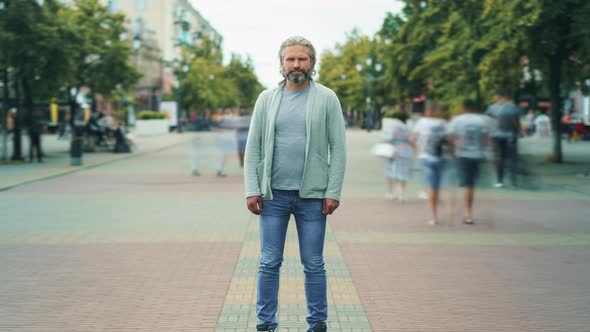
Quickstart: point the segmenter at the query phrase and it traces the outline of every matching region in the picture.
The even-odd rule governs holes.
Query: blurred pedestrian
[[[245,110],[241,110],[240,113],[236,128],[237,146],[238,157],[240,162],[240,167],[244,168],[244,158],[249,128],[252,116]]]
[[[229,111],[227,111],[224,116],[220,119],[219,126],[223,130],[219,136],[217,142],[220,154],[219,155],[219,161],[216,174],[217,177],[225,177],[225,163],[228,153],[231,152],[236,151],[237,147],[236,137],[234,131],[237,125],[238,118]]]
[[[29,148],[29,162],[33,162],[36,156],[36,158],[39,163],[43,163],[42,140],[42,136],[44,125],[43,112],[38,109],[34,109],[28,117],[27,120],[28,130],[27,130],[29,138],[30,143]]]
[[[529,136],[533,135],[535,132],[535,125],[534,121],[535,117],[534,111],[533,109],[529,109],[525,118],[525,127],[526,135]]]
[[[464,224],[474,224],[474,219],[473,212],[474,190],[477,180],[481,163],[485,158],[485,150],[487,145],[489,132],[489,127],[487,122],[482,115],[478,114],[477,102],[467,99],[463,101],[462,110],[462,114],[457,116],[452,119],[448,126],[448,130],[449,140],[453,149],[453,153],[456,158],[460,187],[466,188],[464,194],[466,213],[463,220]]]
[[[513,186],[517,185],[516,180],[518,151],[517,147],[520,130],[520,116],[521,110],[513,103],[510,91],[501,89],[496,92],[494,96],[495,103],[487,109],[486,114],[497,120],[495,128],[491,135],[494,145],[497,180],[495,187],[501,189],[504,185],[504,172],[507,165],[511,176],[511,181]]]
[[[198,168],[199,168],[199,140],[196,136],[191,139],[190,149],[190,153],[189,151],[190,156],[191,168],[191,174],[194,176],[199,176],[201,175]]]
[[[546,111],[545,110],[541,110],[541,111],[536,117],[534,123],[535,121],[536,132],[539,137],[544,138],[549,138],[551,133],[551,122],[550,117],[546,115]]]
[[[392,158],[387,161],[385,176],[388,190],[385,195],[385,199],[397,199],[401,202],[405,202],[406,198],[405,191],[406,187],[406,183],[409,179],[411,175],[411,171],[413,155],[413,150],[410,141],[410,131],[405,124],[408,117],[406,113],[400,112],[393,113],[393,125],[388,129],[389,133],[386,133],[388,141],[394,146],[394,153]],[[397,188],[397,193],[394,193],[395,188]]]
[[[427,224],[434,225],[438,224],[438,211],[439,195],[445,163],[444,154],[446,142],[446,122],[443,118],[443,106],[433,102],[429,102],[426,108],[425,115],[417,121],[413,128],[411,137],[412,143],[415,147],[424,177],[424,185],[427,190],[427,196],[428,204],[431,214],[431,218]]]
[[[64,113],[64,117],[62,121],[59,122],[58,129],[58,140],[65,139],[69,140],[71,133],[71,116],[69,111]]]
[[[244,174],[248,209],[253,213],[260,216],[261,257],[258,275],[256,312],[259,320],[256,331],[276,331],[280,269],[290,215],[294,215],[298,234],[301,261],[304,266],[308,332],[325,332],[328,311],[327,298],[327,283],[323,255],[327,215],[331,215],[338,207],[346,163],[345,124],[339,100],[333,91],[313,81],[312,76],[315,72],[316,52],[311,43],[303,37],[290,37],[282,43],[279,52],[281,73],[285,79],[276,87],[262,92],[256,103],[246,146]]]

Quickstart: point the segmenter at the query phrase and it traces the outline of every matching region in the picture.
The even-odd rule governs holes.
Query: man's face
[[[298,45],[286,46],[283,54],[282,73],[285,78],[292,83],[299,84],[309,80],[311,76],[312,66],[311,60],[309,54],[309,50],[306,46]]]

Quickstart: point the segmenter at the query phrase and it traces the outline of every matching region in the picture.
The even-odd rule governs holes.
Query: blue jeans
[[[305,291],[307,302],[307,320],[310,332],[318,323],[327,321],[327,288],[326,273],[324,267],[323,250],[326,225],[326,216],[322,214],[323,199],[307,199],[299,198],[299,191],[273,190],[273,200],[264,200],[260,221],[261,254],[257,286],[257,298],[256,311],[260,324],[267,323],[272,329],[278,325],[277,314],[280,269],[283,259],[283,255],[288,224],[291,213],[295,216],[301,259],[305,276]]]
[[[424,178],[424,184],[427,188],[432,189],[439,190],[441,186],[442,176],[443,171],[445,166],[445,161],[442,159],[435,160],[427,159],[420,159],[421,164]]]

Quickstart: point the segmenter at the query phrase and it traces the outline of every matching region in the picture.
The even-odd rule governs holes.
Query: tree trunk
[[[563,57],[562,53],[559,49],[556,54],[550,57],[550,62],[549,85],[551,103],[552,107],[551,112],[551,119],[553,135],[553,158],[554,162],[559,163],[563,162],[561,139],[561,101],[560,94],[561,76],[562,72],[561,67]]]
[[[8,77],[8,73],[7,69],[3,69],[3,74],[2,78],[3,86],[3,104],[1,116],[2,130],[2,149],[1,160],[6,160],[8,152],[7,150],[8,140],[8,135],[7,116],[9,109],[9,96]]]
[[[31,89],[30,82],[26,80],[23,80],[22,83],[23,91],[24,111],[25,119],[31,119],[34,110],[33,109],[33,104],[32,93]],[[31,124],[29,121],[25,121],[26,126],[28,131],[28,129]]]
[[[481,94],[481,90],[479,80],[478,78],[475,83],[475,101],[477,106],[479,110],[483,110],[484,107],[482,98]]]

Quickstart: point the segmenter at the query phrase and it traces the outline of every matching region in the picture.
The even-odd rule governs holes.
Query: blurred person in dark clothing
[[[35,153],[36,158],[39,163],[43,163],[43,154],[41,144],[41,138],[43,131],[44,127],[43,112],[40,110],[33,110],[31,114],[27,117],[28,133],[30,142],[29,151],[29,161],[33,163]]]
[[[504,172],[507,165],[510,173],[512,185],[516,187],[517,155],[517,147],[520,130],[520,119],[521,109],[513,103],[511,93],[507,90],[498,90],[494,97],[495,102],[487,109],[486,114],[490,116],[496,120],[496,126],[491,135],[494,144],[494,148],[496,164],[497,181],[494,187],[499,188],[504,187]]]
[[[453,150],[457,163],[459,179],[459,185],[465,188],[465,200],[466,214],[463,220],[465,224],[474,224],[473,210],[474,188],[478,177],[480,165],[485,158],[485,151],[488,140],[489,130],[486,119],[482,115],[478,114],[477,103],[467,98],[463,103],[462,108],[462,113],[452,119],[448,126],[448,138]]]

